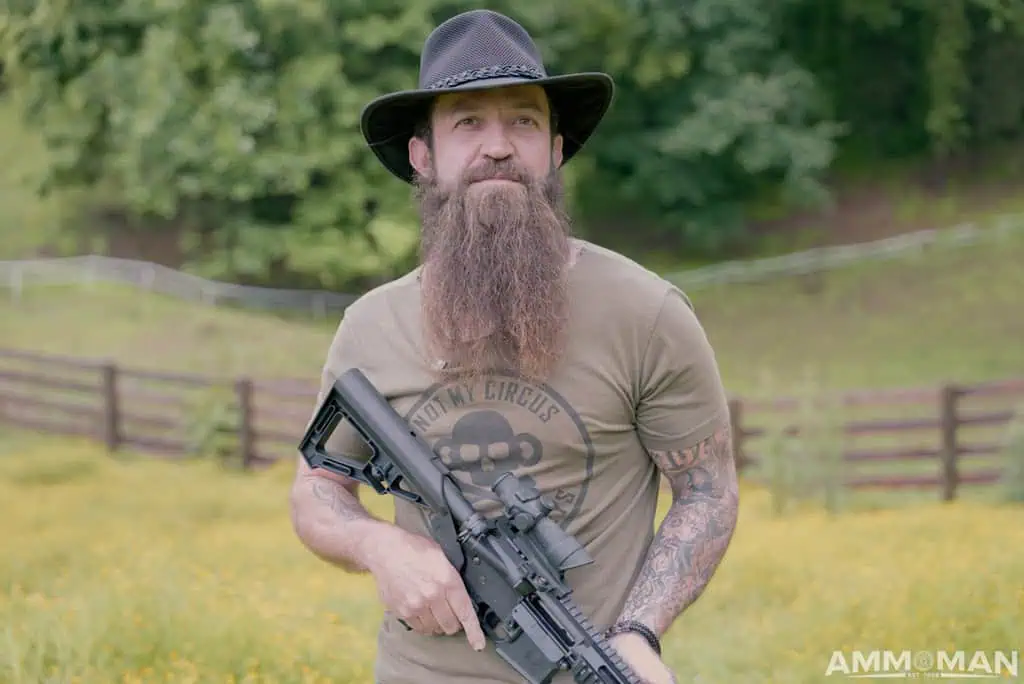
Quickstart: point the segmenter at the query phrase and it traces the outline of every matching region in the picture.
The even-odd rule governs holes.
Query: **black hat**
[[[412,182],[415,173],[408,160],[408,142],[427,111],[430,100],[442,93],[527,84],[543,86],[557,115],[558,131],[563,137],[563,164],[575,155],[595,130],[609,107],[614,93],[613,79],[605,73],[591,72],[551,76],[547,75],[536,45],[522,26],[505,16],[490,10],[472,10],[453,17],[436,28],[426,39],[421,56],[418,88],[389,94],[376,98],[364,107],[361,117],[362,132],[371,149],[389,171],[407,182]]]

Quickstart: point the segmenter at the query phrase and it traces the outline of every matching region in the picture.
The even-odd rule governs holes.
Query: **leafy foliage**
[[[209,276],[284,285],[355,289],[395,276],[414,261],[418,234],[407,187],[388,175],[364,145],[358,114],[371,97],[415,84],[422,42],[436,23],[477,4],[461,0],[382,0],[371,5],[348,0],[97,0],[9,0],[0,28],[6,77],[25,103],[26,120],[46,137],[51,165],[43,189],[100,188],[148,231],[177,231],[193,267]],[[823,179],[841,153],[864,152],[870,157],[920,154],[952,155],[969,144],[996,143],[1022,133],[1024,90],[1005,87],[1013,70],[1024,64],[1024,6],[1017,0],[841,0],[695,0],[681,5],[660,0],[578,0],[523,4],[497,0],[487,5],[518,18],[534,35],[552,72],[603,69],[616,77],[618,96],[601,131],[566,171],[581,233],[632,254],[648,248],[683,249],[694,256],[721,257],[744,247],[751,202],[768,203],[782,210],[828,203]]]
[[[105,183],[113,186],[130,211],[187,225],[203,271],[213,274],[260,278],[277,269],[303,274],[310,283],[340,287],[345,279],[376,274],[392,255],[375,248],[373,239],[393,226],[366,210],[383,192],[395,192],[381,168],[366,155],[358,127],[359,110],[380,88],[399,87],[418,56],[410,47],[432,26],[426,3],[377,3],[372,14],[361,10],[362,3],[225,1],[186,0],[146,3],[110,0],[86,5],[43,2],[22,13],[12,36],[18,71],[31,98],[29,116],[41,126],[56,155],[48,186]]]
[[[996,144],[1020,135],[1024,127],[1024,97],[1019,89],[1005,88],[1011,73],[1024,65],[1024,4],[1017,0],[845,0],[825,3],[812,0],[798,0],[786,4],[781,43],[809,68],[829,94],[832,116],[849,125],[848,150],[873,159],[929,153],[944,157],[973,147]]]
[[[834,141],[841,128],[822,117],[822,99],[814,77],[777,47],[774,0],[699,0],[688,4],[650,3],[629,8],[625,3],[604,3],[600,14],[581,2],[563,4],[561,40],[554,45],[555,60],[561,70],[603,69],[615,75],[619,87],[615,110],[591,145],[593,161],[578,183],[578,202],[588,226],[604,241],[614,242],[623,225],[644,229],[648,240],[705,254],[721,255],[741,244],[744,200],[767,185],[794,205],[816,204],[824,199],[819,177],[832,160]]]

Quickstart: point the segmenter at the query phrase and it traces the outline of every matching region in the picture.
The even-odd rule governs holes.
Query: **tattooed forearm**
[[[729,430],[726,424],[706,440],[687,450],[651,452],[651,456],[672,487],[673,502],[649,550],[648,555],[623,609],[622,619],[639,620],[662,635],[676,618],[702,594],[724,555],[736,525],[738,509],[738,490]]]
[[[343,521],[354,520],[367,517],[367,513],[357,498],[339,484],[320,477],[312,477],[311,490],[314,498],[324,504]]]
[[[317,475],[299,474],[293,488],[291,502],[292,517],[294,528],[302,543],[319,557],[352,572],[366,572],[369,567],[369,556],[378,527],[384,523],[372,515],[362,506],[356,493],[338,482]]]

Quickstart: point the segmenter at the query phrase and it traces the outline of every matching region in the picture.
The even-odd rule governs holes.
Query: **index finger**
[[[448,602],[453,612],[463,627],[469,642],[475,650],[480,651],[486,647],[486,640],[479,623],[475,610],[467,592],[460,586],[449,591],[447,595]]]

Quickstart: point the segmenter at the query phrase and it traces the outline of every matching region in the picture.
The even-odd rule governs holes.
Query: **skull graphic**
[[[494,498],[490,491],[491,486],[502,473],[538,463],[542,456],[542,445],[535,436],[525,433],[515,434],[509,421],[498,412],[491,410],[470,412],[455,423],[451,437],[439,439],[434,446],[434,450],[447,467],[454,471],[465,473],[473,484],[485,490],[490,498]],[[535,485],[533,479],[528,476],[520,476],[526,485]]]

